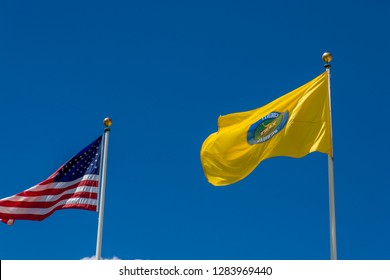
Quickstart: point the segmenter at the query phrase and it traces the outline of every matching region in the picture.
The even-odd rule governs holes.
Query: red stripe
[[[96,205],[82,204],[73,204],[71,205],[62,205],[55,208],[51,211],[44,215],[32,214],[0,214],[2,220],[7,220],[11,219],[18,220],[31,220],[40,221],[46,218],[55,212],[55,211],[63,209],[81,209],[93,211],[96,211],[97,208]]]
[[[98,187],[98,181],[94,180],[82,180],[82,181],[64,188],[55,188],[56,184],[54,182],[54,186],[50,188],[38,191],[27,190],[20,193],[15,196],[21,196],[32,197],[36,196],[53,195],[57,195],[62,193],[70,189],[79,187],[80,186],[85,186]]]
[[[29,208],[49,208],[53,206],[60,201],[72,198],[84,198],[97,199],[97,193],[87,192],[79,192],[77,193],[63,194],[61,197],[54,201],[40,201],[36,202],[32,201],[11,201],[7,200],[3,201],[0,201],[0,206],[7,207]],[[0,215],[2,215],[1,212]]]

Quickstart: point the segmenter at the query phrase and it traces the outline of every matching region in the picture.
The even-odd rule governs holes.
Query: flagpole
[[[101,258],[102,239],[103,227],[104,204],[106,181],[107,156],[108,152],[108,144],[110,128],[112,124],[112,120],[109,118],[105,118],[103,122],[105,126],[103,138],[103,144],[101,166],[100,190],[99,212],[98,223],[97,239],[96,252],[96,260],[100,260]]]
[[[328,155],[328,172],[329,194],[329,202],[330,224],[330,244],[331,260],[337,260],[337,254],[336,231],[336,227],[335,206],[334,183],[334,169],[333,146],[333,141],[332,122],[331,99],[331,86],[330,79],[331,75],[330,72],[332,56],[329,52],[325,52],[322,56],[322,58],[325,63],[324,67],[325,67],[328,74],[328,93],[329,99],[330,121],[330,130],[332,147],[331,148],[331,155]]]

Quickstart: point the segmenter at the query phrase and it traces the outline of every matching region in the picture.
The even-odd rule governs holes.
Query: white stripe
[[[87,180],[98,181],[99,179],[99,175],[87,174],[75,180],[67,182],[52,182],[48,184],[40,185],[38,185],[38,184],[27,190],[30,191],[37,191],[44,190],[52,188],[58,189],[65,188],[74,184],[76,184],[80,182],[80,181]]]
[[[46,195],[29,197],[25,196],[20,196],[16,195],[8,198],[0,200],[0,202],[4,200],[18,202],[16,201],[35,202],[45,202],[54,201],[58,199],[62,196],[66,194],[77,193],[81,192],[98,193],[98,187],[94,186],[79,186],[78,188],[66,190],[65,192],[57,195]]]
[[[59,206],[74,204],[80,204],[96,206],[97,204],[97,200],[95,199],[81,198],[70,198],[72,199],[62,200],[60,201],[56,204],[49,208],[28,208],[8,207],[4,207],[0,206],[0,213],[13,214],[26,214],[43,215],[47,214],[55,208]]]
[[[62,189],[78,183],[82,181],[83,180],[89,180],[99,182],[99,175],[92,175],[90,174],[69,182],[53,182],[49,184],[41,185],[35,185],[32,187],[24,191],[32,191],[30,192],[46,190],[51,188],[54,189]],[[17,195],[13,195],[13,196],[6,197],[0,200],[1,201],[9,200],[16,196]]]

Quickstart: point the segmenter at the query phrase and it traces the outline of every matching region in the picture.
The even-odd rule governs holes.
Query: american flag
[[[12,226],[14,220],[33,220],[40,221],[53,214],[56,210],[74,208],[96,211],[97,207],[98,188],[99,182],[100,160],[102,136],[99,137],[64,164],[57,171],[44,181],[20,193],[0,200],[0,220]]]

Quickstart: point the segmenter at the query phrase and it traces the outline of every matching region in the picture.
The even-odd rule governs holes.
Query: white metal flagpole
[[[329,99],[330,121],[330,130],[332,147],[331,150],[331,155],[328,155],[328,172],[329,194],[329,202],[330,224],[330,246],[331,260],[337,260],[337,254],[336,231],[336,227],[335,206],[334,183],[334,168],[333,145],[332,119],[331,101],[331,97],[330,68],[331,68],[330,61],[332,60],[332,56],[329,52],[325,52],[322,56],[323,61],[326,62],[325,67],[328,74],[328,91]]]
[[[110,128],[112,124],[112,120],[109,118],[105,118],[103,122],[106,127],[104,131],[103,140],[103,144],[101,166],[100,189],[100,195],[99,207],[98,228],[97,235],[96,256],[96,260],[100,260],[101,258],[102,239],[103,227],[104,204],[105,193],[106,179],[107,153],[108,155],[108,144]]]

